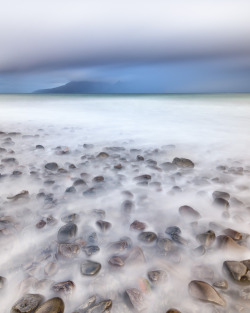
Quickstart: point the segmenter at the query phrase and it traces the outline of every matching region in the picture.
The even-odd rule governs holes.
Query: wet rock
[[[184,158],[177,158],[177,157],[173,159],[172,163],[181,168],[194,168],[194,164],[191,160]]]
[[[225,235],[229,236],[230,237],[234,240],[242,240],[242,234],[239,232],[229,228],[228,228],[223,231]]]
[[[139,289],[135,288],[128,288],[130,289],[126,289],[126,293],[129,298],[130,301],[132,305],[136,311],[140,312],[146,309],[146,305],[144,297],[142,293]]]
[[[76,193],[76,190],[74,186],[70,186],[72,187],[68,187],[65,191],[65,193]]]
[[[228,284],[227,280],[218,280],[220,281],[216,281],[213,285],[215,287],[220,289],[224,289],[224,290],[228,289]]]
[[[143,232],[139,234],[138,239],[143,242],[146,243],[151,243],[155,241],[156,239],[157,241],[157,235],[153,232]]]
[[[55,284],[52,286],[52,290],[56,292],[62,292],[67,295],[72,293],[75,287],[75,284],[71,281],[70,280],[68,281],[60,282]]]
[[[141,182],[150,181],[151,179],[151,175],[145,174],[143,175],[141,175],[134,178],[134,180]]]
[[[40,220],[36,225],[37,228],[39,229],[43,228],[46,224],[47,223],[43,220]]]
[[[100,250],[101,249],[97,246],[93,245],[91,246],[86,246],[85,248],[85,246],[81,249],[89,256],[90,256],[99,252]]]
[[[123,259],[119,256],[114,256],[110,258],[108,262],[109,264],[116,267],[121,267],[125,265],[123,264],[125,264]]]
[[[45,298],[39,294],[26,294],[16,302],[12,308],[11,313],[30,313],[34,311],[39,305],[43,300]]]
[[[44,271],[47,276],[52,276],[57,273],[58,269],[58,268],[57,264],[53,262],[50,262],[45,266]]]
[[[102,159],[110,157],[109,156],[109,154],[105,152],[100,152],[97,156],[97,158],[102,158]]]
[[[122,164],[118,163],[120,164],[115,165],[114,168],[114,169],[118,170],[122,169]]]
[[[0,277],[0,290],[3,289],[6,284],[7,281],[5,277],[1,276]]]
[[[248,249],[242,246],[241,246],[234,241],[231,237],[223,235],[219,235],[221,236],[217,236],[216,240],[219,248],[229,250],[231,249],[232,250],[244,252],[248,251],[246,250]]]
[[[17,160],[14,158],[5,158],[1,160],[2,163],[11,164],[18,164]]]
[[[180,311],[174,308],[172,308],[170,309],[165,313],[182,313]]]
[[[137,155],[136,159],[138,160],[136,161],[144,161],[144,157],[140,155]]]
[[[79,186],[86,186],[86,182],[82,179],[78,179],[74,181],[73,186],[76,186],[74,187]]]
[[[214,205],[218,207],[224,208],[226,209],[230,207],[228,206],[230,206],[228,201],[223,198],[215,198],[213,202],[213,206]]]
[[[201,217],[200,213],[191,207],[187,205],[186,205],[179,207],[179,212],[181,216],[187,219],[191,220],[195,219],[199,219]]]
[[[59,243],[65,243],[72,240],[76,236],[77,230],[77,225],[73,223],[68,223],[60,228],[58,232],[57,238]]]
[[[59,168],[57,163],[53,162],[49,163],[48,162],[45,166],[45,169],[52,171],[55,171],[59,169],[57,168]]]
[[[61,220],[65,223],[75,223],[79,222],[80,218],[79,214],[75,213],[74,213],[67,215],[61,218]]]
[[[21,176],[23,173],[20,171],[16,170],[12,172],[12,176],[17,177]]]
[[[38,150],[44,150],[45,149],[43,145],[36,145],[35,149],[36,148]]]
[[[126,200],[122,203],[121,207],[124,212],[130,214],[134,207],[134,202],[130,200]]]
[[[198,235],[196,237],[197,241],[198,241],[203,245],[207,247],[210,247],[214,242],[216,237],[214,232],[211,230],[210,230],[206,232]]]
[[[107,230],[111,228],[112,224],[106,221],[100,220],[99,219],[96,223],[96,224],[100,229],[102,232],[106,232]]]
[[[7,199],[15,201],[21,199],[28,199],[29,197],[29,192],[27,190],[23,190],[23,191],[13,196],[11,196],[7,197]]]
[[[104,181],[104,177],[102,176],[97,176],[93,178],[93,182],[99,183]]]
[[[214,199],[218,198],[222,198],[226,200],[229,200],[230,198],[230,194],[226,192],[220,191],[214,191],[212,195]]]
[[[77,257],[80,251],[80,246],[77,244],[63,243],[58,245],[58,251],[57,251],[60,256],[67,258],[72,258]]]
[[[130,229],[134,230],[138,230],[140,231],[145,229],[146,228],[146,224],[137,220],[136,220],[130,225]]]
[[[83,148],[88,149],[93,149],[94,147],[94,145],[92,144],[85,144],[87,143],[83,144]]]
[[[148,277],[151,282],[155,284],[161,283],[166,281],[167,279],[167,273],[163,270],[152,270],[154,271],[149,271],[148,273]]]
[[[165,233],[171,235],[169,236],[176,235],[176,234],[179,235],[181,234],[181,229],[179,227],[175,226],[169,226],[171,227],[167,227],[165,231]]]
[[[62,299],[57,297],[50,299],[37,308],[35,312],[33,313],[64,313],[64,303]]]
[[[210,285],[205,282],[201,281],[194,280],[190,282],[188,288],[189,288],[189,292],[191,296],[197,299],[213,303],[221,306],[225,306],[226,304],[226,302],[218,292]]]
[[[101,268],[101,264],[99,263],[88,260],[86,260],[81,263],[81,269],[80,267],[81,273],[82,275],[87,276],[92,276],[97,275]]]
[[[250,283],[250,277],[247,276],[248,269],[246,265],[240,262],[236,261],[226,261],[223,263],[223,267],[230,273],[232,278],[236,281],[240,282],[244,282],[249,281]]]

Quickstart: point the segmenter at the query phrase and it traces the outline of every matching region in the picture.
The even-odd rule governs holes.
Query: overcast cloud
[[[36,77],[38,84],[44,84],[46,80],[46,73],[56,72],[58,83],[69,80],[73,73],[79,71],[84,78],[88,76],[92,79],[98,79],[103,76],[107,79],[119,79],[133,75],[133,67],[155,65],[163,63],[167,70],[167,64],[178,66],[187,62],[195,62],[203,67],[214,59],[214,71],[231,71],[232,67],[237,71],[250,68],[250,1],[246,0],[162,0],[128,0],[124,1],[114,0],[31,0],[1,0],[0,23],[0,84],[5,82],[5,87],[21,75],[25,77]],[[126,68],[132,69],[128,74]],[[114,76],[114,66],[117,70]]]

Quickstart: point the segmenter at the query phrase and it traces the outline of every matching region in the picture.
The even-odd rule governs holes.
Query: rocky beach
[[[32,95],[28,96],[0,96],[0,244],[1,248],[0,269],[0,287],[1,313],[123,313],[127,312],[164,313],[250,313],[250,158],[249,144],[250,118],[250,96],[218,97],[176,97],[158,96],[73,97]]]

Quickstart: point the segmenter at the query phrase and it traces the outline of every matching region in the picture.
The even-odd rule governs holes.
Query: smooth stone
[[[184,158],[177,158],[177,157],[173,159],[172,163],[181,168],[194,168],[194,164],[191,160]]]
[[[149,271],[147,275],[148,275],[149,280],[153,283],[156,284],[164,282],[167,280],[167,273],[163,270],[152,270],[154,271]]]
[[[101,268],[101,264],[99,263],[88,260],[86,260],[81,263],[81,274],[87,276],[93,276],[97,274],[100,270]]]
[[[23,191],[13,196],[11,196],[7,197],[7,199],[15,201],[21,199],[28,199],[29,197],[29,192],[27,190],[23,190]]]
[[[137,220],[135,220],[132,224],[131,222],[130,229],[137,230],[139,230],[140,231],[145,229],[146,228],[146,224]]]
[[[97,158],[108,158],[109,156],[109,154],[105,152],[100,152],[97,156]]]
[[[57,264],[53,262],[50,262],[45,266],[44,271],[47,276],[52,276],[57,273],[58,269],[58,265]]]
[[[6,283],[7,279],[5,277],[1,276],[0,277],[0,290],[3,289]]]
[[[91,246],[83,247],[82,250],[89,256],[90,256],[99,252],[100,250],[101,249],[97,246],[93,245]]]
[[[5,158],[0,161],[3,163],[11,164],[16,163],[17,164],[18,163],[16,159],[14,158]]]
[[[205,282],[201,281],[194,280],[190,282],[188,287],[190,295],[193,297],[198,299],[201,300],[209,302],[222,306],[226,306],[226,302],[222,297],[212,286]]]
[[[241,233],[230,228],[228,228],[223,231],[225,235],[229,236],[230,237],[234,240],[240,240],[242,239],[242,235]]]
[[[110,258],[108,262],[109,264],[116,267],[121,267],[125,265],[123,264],[125,264],[123,259],[121,257],[117,256],[114,256]]]
[[[134,180],[142,182],[140,181],[147,181],[151,180],[151,175],[145,174],[143,175],[141,175],[134,178]]]
[[[136,161],[144,161],[144,157],[140,155],[137,155],[136,159],[138,160]]]
[[[58,245],[58,254],[63,257],[68,258],[72,258],[77,257],[80,251],[80,248],[78,244],[64,243]]]
[[[65,193],[76,193],[76,190],[74,186],[73,186],[66,188]]]
[[[55,284],[52,286],[52,290],[56,292],[62,292],[67,295],[72,293],[75,287],[75,284],[71,281],[70,280],[68,281],[60,282]]]
[[[40,229],[44,227],[46,224],[47,223],[43,220],[41,220],[36,224],[36,228]]]
[[[62,243],[67,242],[71,240],[76,236],[77,230],[77,225],[73,223],[68,223],[60,228],[58,232],[57,238],[59,243]]]
[[[143,242],[146,243],[151,243],[155,241],[156,239],[157,241],[157,235],[153,232],[143,232],[139,234],[138,239]]]
[[[53,162],[49,163],[48,162],[45,166],[46,169],[48,170],[55,171],[59,169],[57,168],[59,168],[57,163]]]
[[[223,198],[215,198],[213,202],[214,205],[218,207],[225,208],[227,209],[230,206],[228,201]]]
[[[165,313],[182,313],[180,311],[174,308],[172,308],[170,309]]]
[[[37,308],[35,312],[33,313],[64,313],[64,303],[62,299],[58,297],[56,297],[51,299],[50,299]]]
[[[111,228],[112,224],[106,221],[100,220],[99,219],[96,223],[96,225],[100,228],[102,232],[106,232],[107,230]]]
[[[82,179],[78,179],[74,181],[73,186],[76,186],[74,187],[79,186],[86,185],[86,182]]]
[[[44,298],[42,295],[38,294],[26,294],[16,302],[12,308],[11,313],[30,313],[34,311],[39,305],[43,300]]]
[[[115,165],[114,168],[114,169],[118,170],[122,169],[122,164],[118,163],[120,164]]]
[[[247,266],[240,262],[236,261],[226,261],[223,263],[223,267],[227,269],[227,270],[231,275],[231,276],[234,280],[244,282],[248,280],[249,280],[247,276],[246,277],[248,269]]]
[[[228,284],[227,280],[220,280],[215,282],[214,281],[213,286],[220,289],[224,289],[224,290],[228,289]]]
[[[38,150],[44,150],[45,149],[43,145],[36,145],[35,149],[36,148]]]
[[[62,217],[61,220],[66,223],[75,223],[79,222],[80,218],[79,214],[75,213],[73,213]]]
[[[165,231],[165,233],[170,235],[171,236],[174,234],[180,235],[181,233],[181,229],[179,227],[175,226],[169,226],[171,227],[167,227]]]
[[[197,241],[198,241],[203,245],[207,247],[210,247],[214,242],[216,238],[215,233],[211,230],[210,230],[206,232],[198,235],[196,237]]]
[[[104,177],[102,176],[97,176],[93,178],[93,182],[100,183],[98,182],[103,182],[104,181]]]
[[[187,205],[186,205],[179,207],[179,212],[181,216],[187,219],[199,219],[201,217],[200,213],[191,207]]]
[[[130,289],[126,289],[126,293],[128,296],[131,303],[135,310],[138,310],[136,311],[140,312],[146,309],[146,306],[143,294],[142,293],[139,289],[135,288],[128,288]]]
[[[217,198],[222,198],[226,200],[229,200],[230,198],[230,194],[226,192],[220,191],[214,191],[212,195],[214,199]]]
[[[104,300],[96,304],[91,305],[84,310],[82,311],[74,312],[77,313],[110,313],[112,308],[112,301],[110,300]]]

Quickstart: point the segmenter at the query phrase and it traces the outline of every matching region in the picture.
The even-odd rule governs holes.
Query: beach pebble
[[[86,260],[81,263],[80,271],[81,269],[81,274],[85,276],[92,276],[97,275],[101,268],[101,264],[97,262],[95,262],[88,260]]]
[[[15,303],[12,308],[11,313],[30,313],[34,311],[39,305],[43,300],[44,298],[42,295],[38,294],[26,294]]]
[[[38,307],[34,313],[64,313],[64,303],[62,299],[57,297],[50,299]]]

